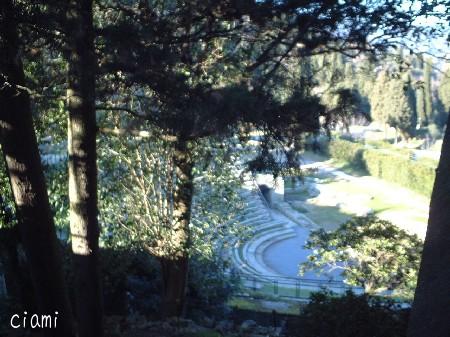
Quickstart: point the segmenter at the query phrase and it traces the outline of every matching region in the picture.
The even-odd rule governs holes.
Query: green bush
[[[220,258],[207,258],[199,254],[191,256],[188,289],[188,311],[190,318],[199,319],[203,318],[205,314],[212,316],[222,316],[226,308],[225,304],[237,289],[239,281],[237,275],[229,274],[226,271],[229,266]]]
[[[368,140],[367,139],[366,144],[374,148],[381,149],[392,148],[392,144],[389,141],[385,140]]]
[[[329,155],[336,160],[346,162],[355,168],[365,170],[371,175],[387,181],[392,182],[427,196],[431,195],[435,177],[435,162],[427,159],[422,159],[419,161],[413,160],[410,156],[411,152],[408,150],[397,150],[367,149],[361,144],[340,139],[334,140],[329,144]]]
[[[435,175],[435,168],[428,162],[424,162],[411,160],[409,156],[401,155],[397,155],[387,152],[376,150],[365,150],[363,156],[363,160],[370,175],[395,183],[430,197],[433,186]]]
[[[348,163],[356,168],[365,169],[365,164],[363,158],[364,147],[360,144],[352,142],[345,140],[340,139],[334,140],[329,144],[329,155],[333,158],[339,161],[343,161]]]
[[[342,276],[347,284],[354,286],[364,287],[366,293],[382,293],[389,291],[390,295],[407,299],[412,299],[416,285],[423,243],[416,235],[412,235],[401,229],[390,222],[371,215],[364,217],[355,217],[343,224],[337,230],[328,232],[322,229],[312,231],[304,247],[312,252],[308,257],[307,261],[300,264],[301,273],[310,270],[318,272],[322,270],[326,272],[338,266]]]
[[[348,292],[343,297],[338,297],[326,292],[311,294],[311,300],[301,311],[299,318],[294,324],[290,324],[288,328],[288,335],[294,337],[399,337],[406,336],[409,309],[401,309],[399,305],[391,301],[384,300],[366,295],[358,295]]]
[[[144,252],[137,250],[123,247],[111,248],[102,247],[99,252],[100,258],[100,271],[105,315],[125,315],[130,311],[137,312],[155,317],[159,315],[161,301],[160,297],[162,285],[159,261],[154,257]],[[66,281],[70,299],[73,306],[75,305],[75,276],[72,269],[73,261],[70,245],[64,246],[63,255],[64,262],[63,264]]]

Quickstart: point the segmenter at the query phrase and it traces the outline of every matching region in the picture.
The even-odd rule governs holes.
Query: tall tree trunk
[[[16,86],[24,86],[25,80],[19,50],[19,43],[11,0],[2,0],[0,6],[0,140],[15,202],[21,238],[29,265],[34,290],[38,309],[43,314],[53,314],[57,311],[58,317],[56,329],[47,329],[43,331],[46,336],[72,336],[72,317],[63,277],[60,253],[47,193],[46,185],[40,158],[37,141],[34,131],[28,94]]]
[[[163,299],[163,317],[183,316],[185,311],[189,261],[188,252],[190,241],[189,225],[191,216],[191,207],[193,191],[193,162],[187,141],[180,140],[175,144],[174,161],[176,180],[173,198],[173,214],[174,218],[172,243],[174,246],[175,252],[174,256],[169,256],[161,261],[163,273],[164,290]]]
[[[443,142],[440,159],[436,173],[436,177],[431,198],[429,219],[416,291],[409,323],[408,337],[450,337],[450,219],[450,119],[449,117]]]
[[[102,293],[99,272],[99,231],[97,201],[96,130],[95,101],[95,79],[96,61],[94,51],[94,37],[92,11],[92,0],[70,0],[66,15],[68,45],[67,50],[68,68],[68,86],[67,95],[69,116],[68,121],[69,182],[70,222],[75,279],[76,305],[76,314],[78,321],[78,333],[80,337],[99,337],[103,335],[103,308]]]

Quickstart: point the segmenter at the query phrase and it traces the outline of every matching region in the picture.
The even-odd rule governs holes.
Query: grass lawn
[[[337,228],[341,224],[345,222],[351,218],[351,214],[346,213],[342,211],[339,207],[333,206],[320,206],[312,204],[306,204],[305,207],[308,210],[307,215],[313,222],[319,225],[326,230],[333,230]]]
[[[358,167],[355,167],[345,162],[341,162],[336,160],[331,160],[330,163],[332,165],[336,168],[350,175],[357,177],[367,176],[368,172]]]
[[[281,300],[272,298],[273,297],[263,298],[241,297],[233,297],[228,301],[228,305],[232,308],[244,310],[254,311],[261,312],[267,312],[271,313],[275,309],[266,302],[280,302],[281,305],[277,307],[276,311],[279,313],[288,314],[298,314],[300,308],[302,304],[295,301],[291,301],[284,299]]]
[[[260,293],[264,293],[269,295],[285,297],[302,298],[309,298],[310,295],[313,291],[306,289],[302,289],[300,286],[296,291],[295,287],[284,287],[280,285],[275,285],[272,283],[266,283],[259,291]]]
[[[422,228],[426,228],[428,212],[429,199],[417,193],[388,182],[369,176],[360,170],[341,163],[327,162],[334,166],[352,177],[337,177],[331,172],[320,170],[309,175],[309,177],[318,178],[317,185],[321,192],[317,198],[308,198],[302,191],[294,200],[295,190],[289,190],[288,197],[292,207],[307,216],[318,225],[327,230],[332,230],[355,214],[368,210],[379,216],[399,225],[403,228]]]

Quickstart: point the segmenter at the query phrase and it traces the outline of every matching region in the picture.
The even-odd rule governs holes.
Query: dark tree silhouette
[[[450,119],[449,117],[443,142],[440,159],[436,173],[436,177],[431,198],[428,224],[416,290],[408,330],[408,337],[423,337],[427,336],[440,337],[446,337],[450,335],[450,322],[449,318],[450,308],[450,271],[448,267],[450,263],[450,177]]]
[[[39,312],[43,314],[54,314],[56,310],[59,314],[57,329],[49,329],[45,331],[45,336],[72,336],[72,319],[70,307],[64,284],[59,248],[48,198],[46,185],[41,165],[37,141],[34,131],[28,93],[23,88],[25,83],[23,69],[19,52],[20,44],[16,28],[15,15],[12,1],[7,0],[0,3],[0,77],[0,141],[15,201],[21,239],[25,250],[31,274],[33,286]]]

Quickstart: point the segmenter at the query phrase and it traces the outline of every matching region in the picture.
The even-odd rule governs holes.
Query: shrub
[[[430,136],[432,140],[434,140],[438,139],[442,137],[442,132],[439,126],[435,124],[430,124],[428,127],[428,133]]]
[[[158,316],[161,302],[160,296],[162,284],[161,280],[160,265],[156,258],[143,251],[121,248],[107,248],[101,250],[101,270],[105,308],[106,314],[126,314],[127,310]]]
[[[360,169],[365,169],[365,164],[363,160],[363,156],[364,148],[361,144],[355,143],[349,141],[338,139],[340,140],[333,140],[329,145],[329,153],[331,157],[339,161],[343,161],[348,163],[353,166]]]
[[[332,158],[346,162],[356,168],[365,170],[371,175],[387,181],[395,183],[427,196],[431,195],[435,177],[435,162],[430,160],[424,159],[418,161],[411,159],[411,152],[408,150],[394,150],[372,149],[365,148],[360,144],[340,139],[334,140],[329,144],[329,153]]]
[[[392,148],[392,144],[389,141],[385,140],[368,140],[367,139],[366,144],[374,148],[381,149]]]
[[[301,264],[301,273],[307,270],[326,271],[332,269],[342,270],[342,275],[347,283],[353,286],[361,286],[365,288],[366,293],[377,293],[389,290],[393,295],[408,298],[412,298],[416,284],[422,249],[422,243],[418,237],[406,232],[388,221],[379,219],[373,216],[366,217],[356,217],[343,224],[336,231],[328,232],[322,229],[311,232],[305,247],[313,252],[308,257],[308,261]]]
[[[205,313],[221,315],[225,309],[225,304],[238,287],[238,278],[226,272],[227,266],[221,258],[206,258],[200,255],[193,255],[190,261],[190,269],[188,289],[188,311],[192,317],[197,314],[202,318]]]
[[[160,308],[161,278],[160,268],[157,259],[142,251],[122,247],[114,248],[103,248],[100,249],[100,271],[103,294],[104,307],[106,315],[125,315],[130,311],[138,312],[149,315],[158,316]],[[74,279],[72,268],[72,255],[70,245],[64,248],[64,270],[72,306],[75,302]]]
[[[394,303],[394,302],[365,295],[356,295],[350,292],[341,297],[336,297],[327,292],[320,292],[311,295],[311,301],[303,308],[297,321],[289,327],[288,335],[294,337],[399,337],[406,336],[409,309],[401,309],[400,305]]]
[[[363,155],[363,159],[370,175],[395,183],[430,197],[432,191],[435,175],[435,169],[429,162],[423,161],[417,161],[411,160],[407,155],[397,155],[390,152],[384,152],[380,150],[366,150]]]

